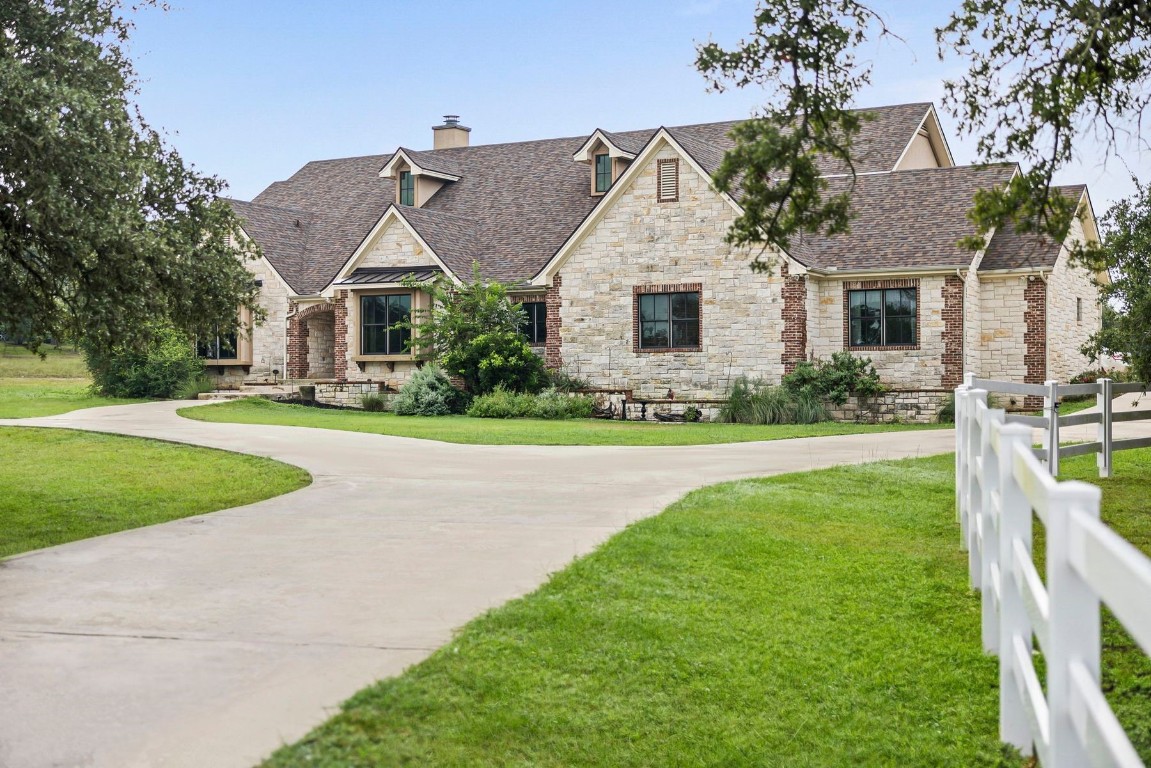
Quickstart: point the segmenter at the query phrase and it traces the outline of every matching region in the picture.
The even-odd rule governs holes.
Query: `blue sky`
[[[270,183],[287,177],[309,160],[391,152],[400,144],[417,149],[431,147],[431,128],[446,113],[460,114],[474,144],[586,135],[597,127],[620,130],[745,118],[765,96],[754,89],[714,95],[693,67],[695,45],[711,38],[730,47],[752,29],[752,0],[649,0],[568,2],[499,0],[418,1],[174,0],[170,11],[144,10],[136,16],[137,28],[130,48],[142,80],[138,101],[149,122],[169,133],[169,141],[199,169],[228,180],[232,196],[248,200]],[[941,106],[942,80],[963,71],[960,61],[938,62],[932,32],[957,2],[878,2],[891,28],[907,41],[881,43],[863,53],[875,62],[874,85],[859,96],[859,107],[930,100]],[[1059,183],[1088,182],[1098,214],[1112,201],[1132,193],[1131,174],[1151,181],[1151,153],[1125,147],[1122,160],[1106,159],[1103,149],[1088,138],[1081,142],[1081,163],[1062,174]],[[958,163],[974,161],[973,144],[956,135],[954,120],[942,115]]]

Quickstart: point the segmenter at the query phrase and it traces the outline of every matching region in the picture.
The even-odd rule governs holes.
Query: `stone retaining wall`
[[[850,397],[843,406],[830,408],[833,419],[837,421],[849,421],[871,423],[888,423],[897,421],[923,424],[936,422],[938,412],[952,394],[952,390],[942,389],[923,389],[921,390],[893,390],[876,397],[868,398]]]
[[[388,389],[387,385],[383,383],[349,382],[318,382],[314,384],[316,392],[315,396],[317,401],[325,404],[351,408],[360,408],[363,395],[390,394],[394,395],[396,391]]]

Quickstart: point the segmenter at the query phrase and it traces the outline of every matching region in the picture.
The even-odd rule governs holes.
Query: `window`
[[[546,343],[546,318],[547,314],[545,302],[525,302],[521,305],[526,315],[526,319],[521,329],[529,344],[537,345]]]
[[[406,345],[411,335],[410,329],[392,327],[399,323],[409,319],[411,310],[411,294],[361,296],[361,355],[394,355],[409,354]]]
[[[658,172],[658,202],[678,202],[678,173],[679,163],[678,159],[658,160],[657,168]]]
[[[415,203],[415,191],[414,178],[410,171],[401,171],[399,175],[399,203],[402,205],[413,206]]]
[[[1083,320],[1082,305],[1082,298],[1076,298],[1076,319],[1079,323]]]
[[[217,360],[227,360],[238,359],[237,344],[237,336],[235,332],[222,334],[218,332],[211,338],[197,342],[197,356],[208,359]]]
[[[595,166],[595,181],[594,188],[596,193],[604,193],[611,187],[612,181],[612,162],[609,154],[598,154],[594,156]]]
[[[639,348],[644,349],[675,349],[700,347],[700,294],[696,292],[639,294]]]
[[[884,289],[849,291],[848,298],[850,325],[849,338],[851,346],[913,346],[917,343],[916,312],[917,292],[916,288],[892,288]]]

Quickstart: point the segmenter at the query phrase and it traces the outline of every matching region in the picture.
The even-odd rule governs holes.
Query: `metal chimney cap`
[[[444,122],[446,126],[454,127],[458,125],[459,121],[459,115],[448,114],[443,116]]]

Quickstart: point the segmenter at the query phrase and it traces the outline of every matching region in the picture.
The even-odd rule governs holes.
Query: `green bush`
[[[461,412],[465,401],[463,394],[452,385],[446,373],[438,366],[429,364],[416,371],[402,387],[393,402],[393,411],[398,415],[438,416]]]
[[[493,391],[498,386],[517,392],[538,392],[546,385],[548,377],[543,362],[518,331],[497,330],[481,334],[467,341],[457,348],[448,351],[443,360],[446,368],[463,376],[463,372],[471,372],[472,380],[467,383],[473,395],[482,395]]]
[[[196,355],[193,341],[186,335],[169,326],[160,326],[153,330],[147,343],[133,346],[121,345],[105,351],[89,344],[83,347],[85,362],[92,377],[94,390],[105,396],[127,398],[172,398],[194,390],[198,380],[204,377],[203,363]]]
[[[830,420],[830,415],[818,397],[806,390],[794,391],[783,387],[766,385],[761,381],[750,381],[743,376],[734,381],[729,391],[726,403],[721,407],[717,420],[721,422],[769,425],[774,424],[807,424]]]
[[[502,387],[496,387],[491,393],[475,398],[467,412],[469,416],[479,418],[526,418],[549,419],[590,418],[594,405],[592,396],[569,395],[552,389],[536,394],[510,392]]]
[[[936,415],[936,421],[941,424],[948,423],[954,424],[955,420],[955,396],[953,392],[948,397],[939,410]]]
[[[830,361],[818,360],[814,362],[801,361],[793,371],[782,379],[783,387],[793,393],[802,393],[820,400],[827,400],[836,405],[843,405],[849,396],[872,397],[882,394],[886,390],[873,366],[870,358],[857,358],[848,351],[834,352]]]
[[[371,412],[382,412],[386,410],[387,404],[387,399],[384,395],[372,394],[367,394],[362,396],[361,401],[361,406],[363,410]]]
[[[684,421],[690,423],[699,422],[701,418],[702,414],[701,410],[697,407],[693,405],[687,405],[683,412]]]
[[[177,388],[173,395],[173,399],[186,400],[193,400],[198,399],[198,396],[203,393],[214,391],[216,387],[214,382],[209,378],[205,376],[201,376],[187,382],[183,385]]]

